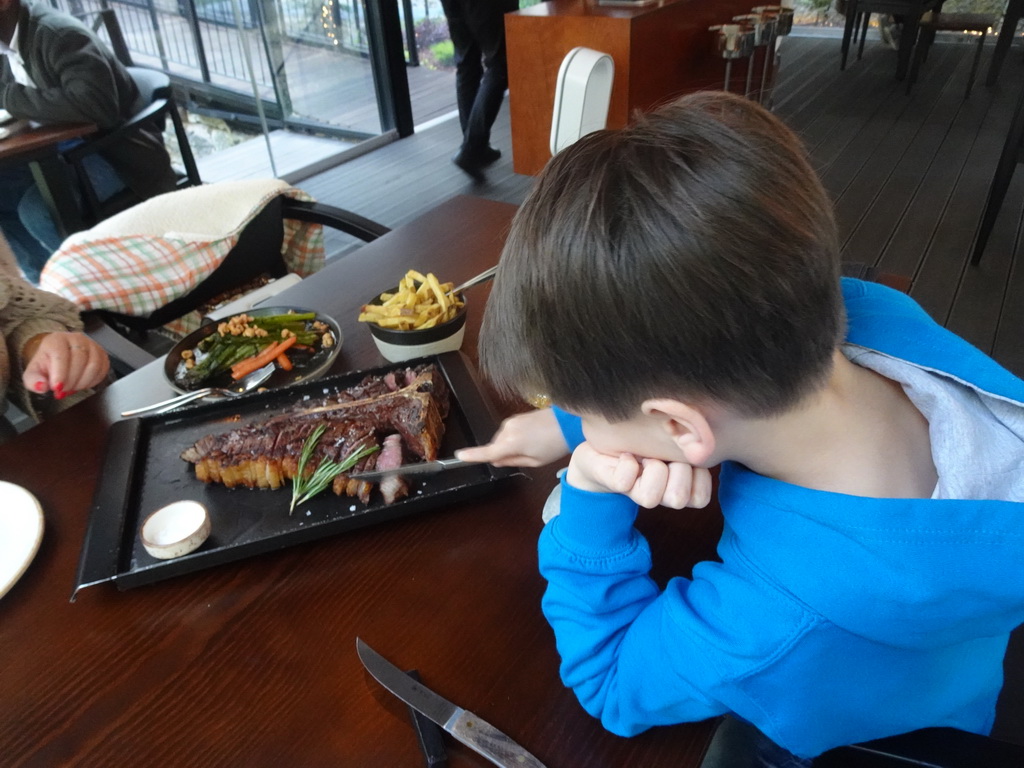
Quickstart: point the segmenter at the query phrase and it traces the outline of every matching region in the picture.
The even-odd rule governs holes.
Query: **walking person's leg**
[[[442,0],[442,5],[448,25],[449,36],[453,44],[456,73],[456,96],[461,128],[464,132],[478,92],[483,74],[482,54],[474,38],[463,11],[462,0]]]
[[[518,9],[518,0],[479,0],[466,6],[464,18],[480,53],[483,57],[483,74],[471,109],[463,126],[463,145],[455,159],[456,164],[471,173],[479,174],[480,169],[495,162],[502,153],[490,145],[491,128],[500,109],[508,83],[504,23],[504,13]]]

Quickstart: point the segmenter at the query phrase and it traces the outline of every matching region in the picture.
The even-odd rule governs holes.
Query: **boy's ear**
[[[706,466],[715,452],[716,439],[707,417],[700,408],[677,400],[666,398],[658,398],[645,401],[640,407],[644,415],[652,416],[662,421],[663,427],[683,453],[687,462],[694,466]]]

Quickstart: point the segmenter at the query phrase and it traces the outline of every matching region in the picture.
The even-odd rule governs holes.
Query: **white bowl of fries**
[[[390,362],[398,362],[460,349],[465,334],[466,306],[463,297],[452,292],[454,283],[442,283],[431,273],[424,275],[415,270],[409,270],[396,287],[379,295],[362,307],[358,320],[367,323],[373,338],[382,356]]]

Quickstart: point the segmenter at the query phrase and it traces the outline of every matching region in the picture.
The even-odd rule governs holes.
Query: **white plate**
[[[0,598],[17,582],[31,562],[38,549],[42,538],[44,523],[43,511],[35,497],[22,487],[6,482],[0,481]]]

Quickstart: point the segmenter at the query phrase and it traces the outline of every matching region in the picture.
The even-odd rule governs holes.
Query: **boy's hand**
[[[567,455],[569,450],[553,412],[549,407],[517,415],[504,420],[489,444],[458,450],[455,454],[457,458],[469,461],[490,463],[495,466],[511,466],[538,467],[555,461]]]
[[[680,462],[666,462],[654,459],[641,458],[625,453],[615,456],[600,453],[585,442],[576,448],[570,461],[566,478],[567,482],[577,489],[598,492],[610,492],[626,495],[641,507],[650,508],[661,506],[677,509],[689,507],[701,508],[710,503],[712,484],[709,470]]]

